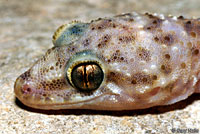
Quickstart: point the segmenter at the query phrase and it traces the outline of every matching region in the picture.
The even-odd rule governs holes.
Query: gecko
[[[188,19],[182,16],[166,16],[162,14],[138,13],[133,12],[94,20],[90,22],[82,22],[76,21],[60,26],[53,35],[52,40],[54,46],[50,49],[28,70],[17,78],[14,87],[14,91],[17,98],[24,104],[30,107],[38,109],[54,110],[65,109],[83,109],[106,110],[126,110],[143,109],[155,106],[165,105],[169,105],[185,99],[193,93],[200,93],[200,19]]]

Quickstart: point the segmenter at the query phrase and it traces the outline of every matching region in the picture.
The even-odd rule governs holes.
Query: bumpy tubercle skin
[[[70,24],[61,26],[56,32],[53,37],[54,47],[48,50],[44,56],[40,59],[27,71],[18,77],[15,83],[14,89],[16,96],[21,102],[30,107],[41,109],[84,109],[107,110],[128,110],[148,108],[154,106],[172,104],[181,100],[185,99],[193,93],[200,93],[200,19],[186,19],[182,16],[178,17],[153,14],[148,14],[128,13],[108,18],[99,19],[88,23],[74,22]],[[70,57],[75,57],[78,52],[89,52],[95,54],[97,60],[101,65],[104,72],[104,79],[99,88],[93,91],[86,92],[80,91],[72,86],[66,78],[66,67],[69,63]]]

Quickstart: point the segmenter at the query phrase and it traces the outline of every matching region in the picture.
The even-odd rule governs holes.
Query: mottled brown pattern
[[[82,44],[84,45],[82,46],[86,46],[90,45],[91,41],[91,38],[88,38],[84,40]]]
[[[114,21],[110,19],[106,19],[102,20],[101,18],[96,21],[92,22],[92,23],[90,27],[91,30],[96,30],[101,31],[108,28],[116,28],[117,25],[115,21],[114,23]]]
[[[199,55],[199,49],[197,48],[192,48],[192,55],[197,56]]]
[[[153,32],[158,29],[160,29],[162,24],[163,20],[159,18],[156,16],[154,16],[151,14],[146,13],[146,14],[150,20],[150,22],[144,27],[144,31],[145,30]]]
[[[133,35],[129,34],[130,35],[122,35],[118,37],[118,40],[122,43],[127,43],[134,42],[135,38]]]
[[[55,91],[61,89],[63,89],[61,88],[65,85],[65,81],[61,79],[55,79],[51,81],[43,81],[39,82],[37,89],[38,87],[38,89],[47,90],[53,91],[54,90]]]
[[[140,47],[137,49],[137,54],[139,58],[140,59],[146,61],[150,61],[151,59],[151,55],[150,51],[144,48]]]
[[[141,85],[145,84],[146,85],[152,84],[153,82],[152,77],[150,75],[143,73],[137,73],[132,76],[132,81],[130,82],[134,85],[137,85],[135,84],[140,85],[141,83]]]
[[[159,34],[154,37],[154,41],[160,44],[170,45],[168,46],[170,46],[174,44],[176,40],[174,39],[176,38],[174,34],[172,33],[161,33],[163,34]]]
[[[160,69],[162,73],[166,74],[170,74],[172,71],[172,67],[171,69],[170,62],[169,61],[165,61],[164,64],[161,64]]]
[[[31,76],[30,71],[29,69],[28,71],[27,71],[19,76],[24,80],[26,80],[30,79]]]
[[[130,78],[127,77],[122,74],[121,74],[117,72],[108,72],[107,76],[108,74],[107,83],[111,82],[118,83],[120,85],[122,85],[122,83],[129,83],[130,79]]]
[[[170,83],[161,89],[162,90],[167,92],[170,93],[172,92],[175,85],[175,82],[171,82],[173,83]]]
[[[110,41],[112,36],[107,34],[103,36],[99,41],[98,48],[102,48],[109,44]]]
[[[190,20],[186,19],[182,22],[184,27],[184,28],[188,34],[189,35],[193,38],[196,38],[198,36],[199,38],[200,34],[200,21],[196,20]]]
[[[112,55],[110,59],[110,62],[117,62],[115,61],[120,62],[127,62],[126,57],[122,55],[123,54],[119,51],[121,50],[116,50]]]

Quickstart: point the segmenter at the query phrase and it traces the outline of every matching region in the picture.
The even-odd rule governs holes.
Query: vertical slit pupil
[[[104,76],[103,72],[101,68],[98,64],[90,62],[86,63],[82,63],[76,66],[72,69],[71,75],[72,85],[76,86],[74,87],[81,90],[93,90],[98,88],[101,84],[103,80],[103,76]]]

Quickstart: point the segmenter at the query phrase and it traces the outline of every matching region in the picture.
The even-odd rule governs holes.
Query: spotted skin
[[[112,17],[94,20],[89,23],[84,23],[75,21],[69,24],[63,25],[56,31],[53,37],[54,47],[48,50],[44,56],[39,60],[26,72],[18,77],[14,86],[16,97],[24,104],[31,107],[41,109],[84,109],[107,110],[123,110],[142,109],[154,106],[172,104],[181,100],[185,99],[192,94],[200,92],[200,27],[200,23],[199,19],[187,19],[182,16],[178,17],[153,14],[148,14],[128,13]],[[79,60],[85,60],[97,62],[103,70],[104,76],[102,83],[97,89],[90,91],[82,91],[73,86],[70,82],[70,71],[69,67],[72,63],[77,65]]]

